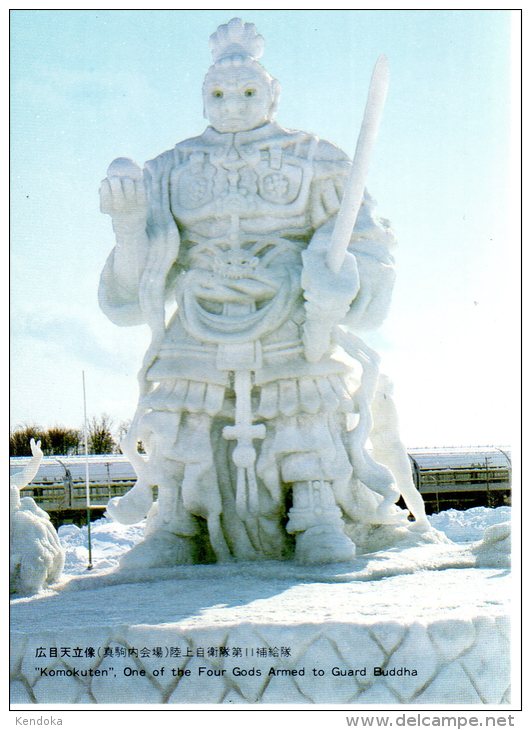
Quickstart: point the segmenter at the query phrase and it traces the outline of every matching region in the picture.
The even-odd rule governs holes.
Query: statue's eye
[[[217,89],[212,92],[212,96],[215,98],[223,98],[223,91]]]
[[[244,96],[247,97],[252,97],[256,95],[256,90],[252,88],[249,88],[244,91]]]

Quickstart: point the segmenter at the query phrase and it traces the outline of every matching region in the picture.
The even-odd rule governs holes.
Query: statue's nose
[[[241,112],[244,106],[243,101],[237,97],[232,95],[228,96],[224,99],[224,110],[227,115]]]

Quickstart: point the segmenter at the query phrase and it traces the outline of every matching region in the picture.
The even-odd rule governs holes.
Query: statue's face
[[[274,102],[274,93],[271,82],[263,75],[251,67],[242,66],[237,68],[216,69],[207,75],[203,89],[203,94],[205,114],[212,126],[219,132],[237,132],[250,130],[263,125],[272,119]]]

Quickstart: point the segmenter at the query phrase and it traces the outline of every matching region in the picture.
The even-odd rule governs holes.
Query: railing
[[[86,506],[86,485],[82,481],[66,483],[33,483],[22,490],[21,497],[32,497],[41,508],[48,512],[76,510],[83,510]],[[122,496],[133,486],[134,481],[122,481],[124,482],[101,483],[90,483],[90,502],[93,509],[103,510],[110,498]]]
[[[423,469],[419,469],[420,482],[417,487],[422,494],[434,492],[474,491],[501,490],[506,490],[510,488],[510,474],[508,468],[496,468],[490,467],[489,469],[481,468]]]
[[[417,486],[423,497],[427,514],[453,508],[462,510],[473,507],[484,506],[493,508],[510,504],[511,490],[511,472],[509,467],[486,467],[439,469],[425,469],[413,470]]]
[[[426,504],[427,512],[438,511],[452,507],[463,509],[469,506],[495,506],[508,503],[510,496],[511,466],[507,456],[505,466],[492,463],[490,455],[474,463],[469,461],[468,466],[428,466],[425,462],[427,457],[415,452],[410,454],[413,479]],[[65,458],[65,463],[55,458],[38,474],[35,481],[23,489],[21,496],[33,497],[39,506],[52,515],[80,511],[86,508],[86,487],[76,460]],[[122,457],[92,457],[91,466],[90,498],[92,510],[103,512],[109,499],[122,496],[134,485],[136,477],[131,465]],[[158,492],[154,487],[154,499]]]

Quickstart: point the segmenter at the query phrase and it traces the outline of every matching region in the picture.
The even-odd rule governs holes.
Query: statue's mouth
[[[259,263],[259,258],[249,255],[246,251],[239,249],[237,250],[232,250],[219,253],[214,260],[213,267],[214,272],[223,278],[234,279],[244,278],[253,274]]]

